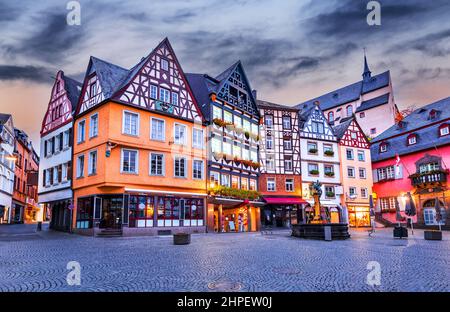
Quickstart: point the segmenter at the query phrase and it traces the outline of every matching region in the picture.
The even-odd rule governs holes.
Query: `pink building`
[[[442,217],[441,224],[449,229],[450,219],[449,207],[450,203],[450,192],[448,188],[450,157],[450,112],[448,108],[450,104],[450,97],[420,108],[389,129],[372,141],[371,151],[374,182],[374,192],[376,196],[377,216],[380,221],[386,221],[392,223],[396,222],[395,204],[397,199],[403,216],[407,197],[407,192],[411,192],[417,209],[417,217],[413,220],[420,226],[437,226],[435,202],[439,199],[440,211]]]

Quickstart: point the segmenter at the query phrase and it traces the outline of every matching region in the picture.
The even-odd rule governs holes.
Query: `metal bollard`
[[[42,231],[42,223],[40,220],[37,224],[37,231]]]

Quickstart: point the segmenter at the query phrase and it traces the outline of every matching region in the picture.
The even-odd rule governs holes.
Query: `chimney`
[[[257,99],[257,90],[252,90],[252,94],[255,100]]]

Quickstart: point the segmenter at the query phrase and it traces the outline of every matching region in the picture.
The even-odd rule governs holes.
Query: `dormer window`
[[[417,135],[413,134],[409,136],[408,136],[407,140],[407,144],[408,146],[415,145],[417,142]]]
[[[380,153],[384,153],[387,152],[387,143],[382,143],[380,146]]]
[[[95,81],[91,83],[89,87],[89,93],[90,97],[92,97],[96,95],[97,91],[97,86]]]
[[[442,125],[441,125],[439,129],[439,133],[440,137],[446,136],[450,134],[450,125],[446,124]]]
[[[436,119],[437,115],[437,111],[433,109],[433,110],[430,111],[429,115],[429,119],[431,120]]]

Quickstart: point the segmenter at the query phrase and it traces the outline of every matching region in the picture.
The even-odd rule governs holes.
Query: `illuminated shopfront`
[[[349,219],[349,223],[350,227],[370,227],[371,223],[370,218],[370,207],[368,206],[348,206]]]
[[[262,205],[262,203],[257,203],[257,205],[252,202],[247,203],[242,201],[237,201],[239,204],[234,203],[210,204],[210,206],[213,211],[212,228],[209,228],[216,233],[225,233],[248,232],[254,232],[260,230],[260,209],[258,205]]]

